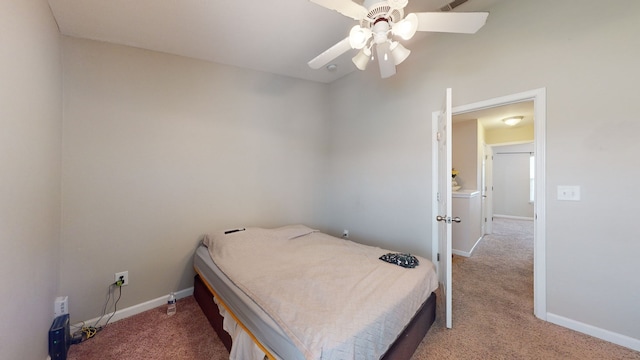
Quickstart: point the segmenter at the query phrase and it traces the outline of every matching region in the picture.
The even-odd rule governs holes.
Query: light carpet
[[[197,360],[201,359],[216,360],[228,359],[228,353],[201,310],[194,298],[191,296],[177,301],[177,313],[171,316],[166,315],[166,306],[159,307],[110,324],[92,338],[76,345],[72,345],[67,356],[67,360],[185,360],[190,359]]]
[[[454,256],[452,269],[453,277],[452,297],[453,307],[453,329],[445,329],[443,308],[439,307],[436,321],[411,360],[440,359],[640,359],[640,353],[608,342],[537,319],[533,314],[533,221],[496,218],[492,235],[486,235],[469,258]]]
[[[494,233],[484,237],[470,258],[453,256],[453,329],[445,329],[443,310],[439,303],[437,319],[411,360],[442,359],[640,359],[640,353],[626,348],[539,320],[533,314],[533,223],[529,221],[505,219],[497,219],[494,224]],[[71,347],[68,360],[81,360],[194,359],[220,360],[229,359],[227,353],[192,296],[178,301],[178,314],[168,317],[163,306],[111,324],[94,338]]]

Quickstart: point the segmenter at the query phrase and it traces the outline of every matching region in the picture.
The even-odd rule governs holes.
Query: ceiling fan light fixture
[[[359,51],[357,55],[352,58],[352,61],[359,70],[364,71],[366,68],[370,60],[372,55],[370,50],[368,48],[364,48],[360,51]]]
[[[383,21],[379,21],[374,24],[373,29],[373,42],[378,45],[380,45],[387,42],[388,40],[388,32],[389,34],[390,27],[389,23],[385,20]]]
[[[511,117],[503,119],[502,120],[506,125],[510,126],[514,126],[518,124],[522,121],[523,117],[524,116],[513,116],[515,117]]]
[[[362,49],[366,45],[368,41],[371,36],[371,30],[367,28],[363,28],[359,25],[355,25],[351,30],[349,36],[349,43],[353,49]]]
[[[407,40],[411,39],[415,34],[417,30],[418,26],[418,16],[414,13],[410,13],[402,20],[395,24],[392,28],[392,33],[397,36],[401,37],[402,39]]]
[[[361,50],[351,59],[358,69],[365,70],[369,62],[377,60],[382,78],[387,78],[396,74],[396,66],[404,62],[411,52],[397,41],[411,40],[417,31],[473,34],[485,25],[489,12],[422,12],[408,13],[405,17],[405,8],[410,0],[309,0],[327,9],[333,10],[360,23],[352,27],[348,36],[308,62],[309,67],[313,69],[319,69],[352,49]],[[453,0],[456,5],[468,0]],[[451,2],[449,10],[454,7]]]
[[[410,55],[411,51],[407,49],[401,44],[398,42],[392,42],[390,46],[390,51],[394,61],[394,64],[397,65],[401,64]]]

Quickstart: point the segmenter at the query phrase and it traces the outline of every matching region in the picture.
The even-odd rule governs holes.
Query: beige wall
[[[130,285],[124,288],[120,309],[193,286],[192,255],[201,235],[207,232],[241,226],[276,226],[301,222],[313,227],[319,205],[326,154],[325,132],[327,85],[308,82],[122,46],[64,37],[64,99],[63,198],[61,292],[69,296],[73,322],[99,316],[107,287],[114,279],[114,272],[129,271]]]
[[[476,177],[477,189],[482,192],[480,194],[485,194],[483,186],[485,186],[483,176],[483,171],[485,171],[483,167],[485,154],[485,140],[486,132],[484,126],[478,121],[476,125],[477,127],[477,141],[476,139],[477,147],[476,153],[477,167],[477,172]],[[482,218],[482,213],[480,217]]]
[[[640,339],[640,311],[640,281],[637,255],[640,251],[640,228],[635,225],[640,187],[628,186],[620,192],[620,179],[640,179],[640,152],[637,89],[640,79],[640,72],[636,71],[640,48],[635,45],[640,28],[640,2],[619,0],[607,3],[605,7],[576,0],[558,2],[546,1],[504,1],[492,7],[486,26],[473,36],[434,34],[410,46],[412,54],[398,69],[398,74],[391,79],[380,79],[375,65],[331,84],[331,145],[329,193],[334,197],[323,218],[328,229],[337,235],[344,228],[350,229],[352,237],[430,256],[431,250],[431,155],[431,112],[441,109],[446,87],[453,87],[453,105],[457,106],[545,87],[547,91],[546,167],[547,175],[546,283],[548,312],[578,323],[589,325],[634,339]],[[556,201],[557,185],[581,185],[581,202]],[[614,214],[605,220],[602,214]]]
[[[459,171],[459,175],[456,178],[456,180],[463,190],[479,190],[478,175],[479,170],[478,155],[478,124],[477,120],[468,120],[465,121],[453,123],[452,128],[452,167]]]
[[[0,271],[2,275],[3,300],[0,309],[0,359],[45,359],[48,352],[47,333],[53,318],[53,304],[58,286],[59,256],[60,184],[61,84],[61,69],[58,31],[46,1],[2,0],[0,4],[0,233]]]
[[[525,125],[507,128],[498,128],[487,130],[485,133],[485,142],[488,144],[499,144],[516,142],[533,141],[534,139],[534,125],[532,124]]]

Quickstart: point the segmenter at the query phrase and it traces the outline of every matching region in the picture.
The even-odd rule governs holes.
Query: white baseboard
[[[593,326],[570,319],[551,313],[547,313],[547,321],[570,329],[625,347],[636,351],[640,351],[640,339],[637,339]]]
[[[469,257],[471,256],[471,252],[465,252],[460,250],[452,249],[452,254],[464,257]]]
[[[494,214],[493,217],[496,218],[502,218],[520,220],[527,220],[532,221],[535,219],[532,217],[528,217],[514,216],[508,215]]]
[[[460,250],[455,249],[451,249],[453,254],[465,257],[471,257],[472,254],[476,247],[482,239],[483,237],[482,235],[474,244],[470,251],[469,252],[465,252]]]
[[[110,321],[110,323],[135,315],[140,313],[166,304],[169,294],[126,308],[116,311]],[[176,299],[187,297],[193,294],[194,288],[191,287],[175,293]],[[87,325],[93,325],[100,317],[98,317],[83,322]],[[102,324],[114,313],[108,313],[102,318],[101,324]],[[78,323],[74,325],[77,328],[82,326],[82,323]]]

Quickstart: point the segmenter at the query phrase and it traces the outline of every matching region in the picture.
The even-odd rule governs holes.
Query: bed
[[[278,359],[291,360],[314,359],[326,360],[341,359],[409,359],[435,319],[437,278],[434,265],[425,258],[416,257],[420,265],[410,268],[379,260],[390,251],[330,236],[302,225],[294,225],[273,229],[251,228],[208,234],[194,254],[194,296],[220,338],[230,352],[230,359]]]

